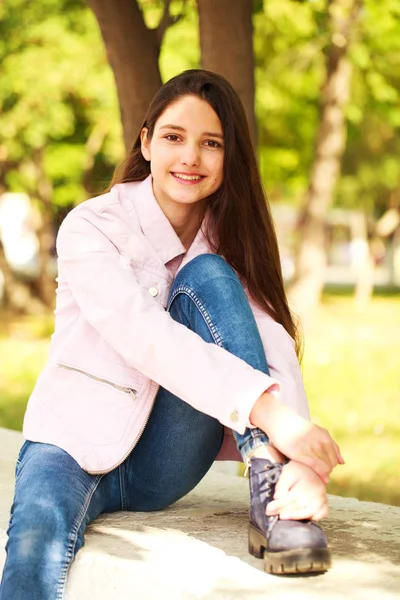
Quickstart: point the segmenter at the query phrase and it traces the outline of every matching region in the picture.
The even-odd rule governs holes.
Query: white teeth
[[[200,180],[201,178],[201,176],[197,175],[187,175],[176,173],[174,173],[174,176],[180,179],[185,180],[191,181]]]

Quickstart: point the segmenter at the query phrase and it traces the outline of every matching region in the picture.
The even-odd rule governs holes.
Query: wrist
[[[268,423],[271,419],[277,407],[282,406],[280,401],[273,395],[267,391],[258,398],[251,411],[249,417],[250,423],[254,426],[262,430],[268,435]]]
[[[286,464],[288,462],[286,457],[276,448],[272,445],[268,443],[257,447],[248,455],[248,459],[253,457],[258,458],[262,458],[267,459],[274,463]]]

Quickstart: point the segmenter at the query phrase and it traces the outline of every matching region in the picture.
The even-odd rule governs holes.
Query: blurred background
[[[162,82],[188,68],[202,67],[219,72],[231,81],[244,103],[263,178],[275,218],[286,285],[292,307],[301,319],[304,341],[303,374],[314,420],[328,428],[340,445],[347,462],[333,473],[329,492],[400,505],[400,0],[249,0],[36,0],[0,0],[0,426],[21,430],[26,401],[46,360],[53,323],[56,266],[55,239],[60,222],[71,208],[105,189],[116,166],[136,135],[148,103]]]

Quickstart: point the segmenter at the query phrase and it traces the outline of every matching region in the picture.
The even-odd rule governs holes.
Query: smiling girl
[[[202,70],[190,70],[168,81],[154,97],[133,148],[117,173],[108,192],[73,209],[62,223],[57,239],[58,281],[55,326],[48,362],[39,377],[27,407],[24,424],[24,442],[17,461],[15,494],[8,531],[7,556],[0,593],[1,600],[51,600],[64,598],[68,568],[83,543],[86,526],[103,512],[160,510],[177,501],[195,487],[216,459],[244,460],[250,473],[249,551],[264,560],[266,570],[277,573],[323,571],[331,564],[325,534],[315,522],[327,514],[325,484],[332,469],[343,461],[338,447],[327,431],[308,421],[308,409],[296,353],[296,328],[286,301],[275,233],[260,180],[243,109],[237,94],[221,76]]]

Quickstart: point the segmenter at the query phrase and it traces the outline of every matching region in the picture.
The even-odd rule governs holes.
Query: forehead
[[[160,116],[156,123],[156,128],[169,124],[181,126],[187,129],[195,130],[200,129],[206,131],[212,131],[216,133],[222,133],[222,126],[218,116],[208,102],[196,96],[191,96],[187,95],[180,98],[168,106]]]

